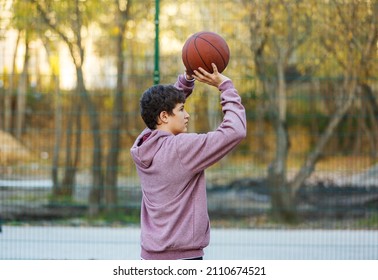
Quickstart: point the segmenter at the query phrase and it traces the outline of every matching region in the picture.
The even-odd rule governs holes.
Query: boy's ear
[[[160,111],[159,118],[160,119],[162,123],[167,123],[168,121],[168,116],[169,116],[167,112],[166,111],[162,111],[161,113]]]

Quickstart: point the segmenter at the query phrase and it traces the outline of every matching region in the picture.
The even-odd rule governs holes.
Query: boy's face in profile
[[[184,107],[184,103],[177,103],[174,109],[173,110],[173,114],[169,115],[168,114],[166,115],[167,121],[167,128],[172,134],[177,135],[177,134],[187,132],[187,128],[189,120],[190,115],[187,112]]]

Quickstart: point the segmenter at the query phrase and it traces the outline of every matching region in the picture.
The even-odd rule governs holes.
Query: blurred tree
[[[125,36],[127,29],[127,23],[129,19],[132,0],[114,0],[116,33],[115,39],[117,62],[117,77],[115,97],[114,99],[113,106],[110,135],[110,145],[107,156],[105,176],[104,182],[105,186],[105,201],[107,210],[109,211],[113,210],[113,206],[117,205],[117,173],[120,149],[121,135],[123,121],[124,103],[124,88],[125,56],[124,48]]]
[[[9,73],[9,69],[8,70],[4,64],[3,73],[3,84],[4,100],[2,108],[2,115],[0,118],[1,124],[0,128],[5,130],[7,132],[11,132],[11,119],[12,115],[11,108],[11,97],[13,90],[13,74]],[[0,4],[0,39],[5,41],[6,37],[6,33],[10,27],[11,19],[11,5],[5,1],[1,1]],[[13,66],[10,70],[10,72],[14,71],[13,70]],[[18,43],[15,45],[18,46]]]
[[[365,81],[368,71],[372,66],[370,62],[376,51],[377,35],[376,5],[372,2],[350,1],[346,2],[334,0],[329,3],[297,1],[271,0],[273,1],[258,1],[245,3],[249,9],[251,17],[252,50],[255,56],[256,72],[263,85],[264,92],[269,96],[272,116],[276,134],[276,151],[274,159],[268,169],[268,180],[272,198],[272,214],[274,219],[289,222],[296,219],[295,195],[304,182],[312,173],[326,145],[335,133],[337,127],[344,118],[352,105],[358,91],[359,81]],[[314,39],[315,34],[320,37],[326,50],[329,63],[335,63],[340,66],[338,70],[332,69],[332,73],[339,72],[343,77],[343,82],[340,88],[333,93],[337,102],[336,106],[330,113],[329,121],[316,142],[312,150],[307,156],[302,166],[290,182],[287,178],[287,159],[290,148],[290,143],[287,124],[287,81],[285,72],[289,63],[300,50],[302,44]],[[314,27],[318,28],[317,32],[311,32]],[[371,11],[366,18],[366,11]],[[367,5],[361,9],[361,5]]]
[[[375,97],[371,88],[372,84],[373,72],[377,59],[377,54],[378,26],[377,19],[378,1],[331,1],[330,5],[336,16],[335,18],[326,22],[327,26],[323,25],[325,31],[332,38],[336,38],[340,43],[340,45],[335,45],[329,40],[320,35],[320,40],[328,52],[332,53],[335,58],[343,78],[342,88],[345,92],[351,85],[346,82],[349,79],[357,79],[357,90],[351,111],[344,117],[338,138],[339,142],[344,143],[344,148],[341,144],[341,148],[353,151],[355,154],[367,151],[365,147],[369,147],[370,153],[373,161],[377,158],[378,154],[377,148],[378,136],[376,129],[378,125],[375,112],[378,106],[378,97]],[[330,16],[325,13],[325,17]]]
[[[12,65],[10,71],[8,81],[8,86],[6,92],[7,92],[4,99],[4,130],[7,132],[11,132],[12,128],[12,99],[14,88],[15,79],[17,71],[16,70],[16,60],[20,39],[20,33],[18,30],[17,37],[17,38],[12,61]]]
[[[318,20],[320,20],[318,33],[321,43],[324,47],[328,55],[329,59],[336,63],[339,69],[335,69],[334,65],[329,65],[331,73],[339,72],[342,76],[342,83],[339,89],[336,89],[335,99],[337,103],[330,117],[327,127],[321,135],[312,151],[307,157],[303,165],[291,183],[291,192],[296,193],[306,178],[310,176],[314,169],[315,165],[322,153],[326,145],[334,134],[337,127],[345,118],[352,105],[356,105],[356,98],[361,97],[366,98],[367,95],[374,99],[370,106],[376,107],[376,100],[369,91],[368,82],[369,74],[375,63],[377,55],[378,31],[378,21],[376,16],[378,11],[378,1],[346,1],[332,0],[329,5],[322,5],[319,14]]]
[[[50,29],[56,33],[67,46],[69,50],[75,66],[77,82],[76,89],[87,111],[91,129],[93,144],[92,171],[92,185],[89,198],[89,214],[92,216],[99,213],[101,200],[101,194],[103,186],[102,157],[102,151],[99,116],[96,107],[85,86],[83,68],[85,49],[83,39],[83,32],[88,26],[91,18],[98,11],[97,1],[79,1],[81,0],[59,2],[47,0],[29,0],[36,6],[42,18]],[[66,172],[63,181],[63,186],[73,186],[79,158],[80,144],[80,113],[81,102],[74,102],[75,108],[74,113],[77,117],[76,125],[77,130],[76,147],[73,161],[66,167]],[[68,140],[67,149],[72,146]],[[67,153],[68,161],[72,153]]]
[[[251,21],[250,31],[252,40],[251,47],[254,54],[257,74],[263,85],[264,92],[268,97],[270,101],[270,112],[275,132],[276,139],[275,144],[275,156],[268,169],[268,183],[270,190],[272,201],[272,212],[273,218],[278,220],[293,221],[296,219],[296,212],[294,200],[294,196],[287,181],[287,160],[290,144],[287,122],[287,81],[285,77],[285,72],[297,49],[308,39],[311,34],[311,18],[307,10],[308,1],[280,1],[273,0],[267,1],[244,2],[250,11]]]
[[[25,49],[23,61],[23,66],[21,74],[18,79],[17,94],[16,102],[15,119],[14,134],[17,139],[21,139],[21,136],[24,128],[26,108],[26,99],[28,88],[28,78],[29,56],[29,52],[30,34],[29,30],[24,30],[24,49]]]
[[[26,100],[29,83],[29,60],[30,56],[29,51],[29,43],[36,38],[39,30],[35,21],[36,17],[36,9],[33,9],[29,2],[14,0],[12,7],[12,13],[13,17],[10,26],[17,30],[18,34],[13,59],[12,68],[9,81],[9,92],[5,100],[6,106],[5,117],[5,129],[9,130],[12,123],[14,124],[14,128],[13,133],[17,139],[21,139],[21,136],[25,127]],[[19,49],[19,45],[23,40],[24,46],[23,63],[21,75],[17,78],[16,59]],[[12,112],[11,99],[13,95],[14,85],[15,80],[17,83],[17,92],[15,102],[15,107],[14,120],[12,120]]]

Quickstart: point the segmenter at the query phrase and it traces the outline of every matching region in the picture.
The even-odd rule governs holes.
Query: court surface
[[[378,260],[378,231],[370,230],[276,230],[251,229],[247,230],[229,229],[212,229],[210,245],[205,249],[205,260],[233,260],[237,259],[252,260]],[[34,226],[3,226],[3,231],[0,235],[0,259],[6,259],[10,260],[19,259],[28,260],[63,259],[77,260],[88,259],[111,260],[140,260],[139,235],[141,230],[137,227],[122,227],[116,228],[94,227],[68,227],[56,226],[52,227]]]

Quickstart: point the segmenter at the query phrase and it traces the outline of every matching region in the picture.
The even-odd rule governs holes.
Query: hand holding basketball
[[[192,76],[198,81],[214,86],[218,88],[224,81],[229,80],[229,78],[223,75],[218,71],[217,67],[213,62],[212,65],[212,69],[213,69],[212,73],[207,72],[206,70],[201,67],[197,70],[194,70],[194,74]]]

